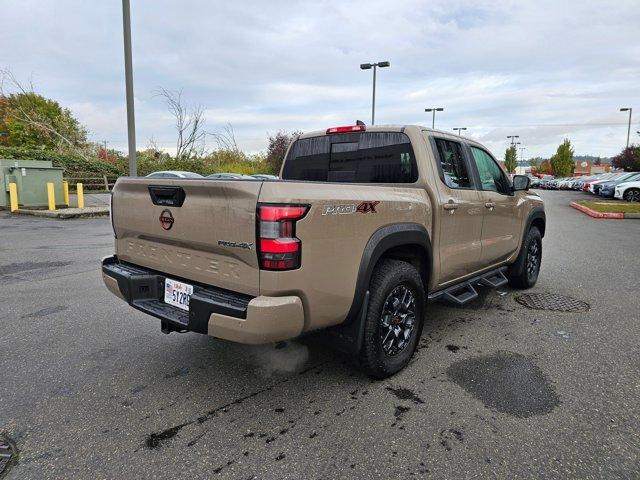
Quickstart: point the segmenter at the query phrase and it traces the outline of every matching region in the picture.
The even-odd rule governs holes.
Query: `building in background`
[[[599,165],[596,164],[590,160],[583,160],[581,161],[577,161],[575,167],[574,172],[574,176],[579,176],[592,175],[609,172],[611,171],[611,165],[607,163],[603,163]]]

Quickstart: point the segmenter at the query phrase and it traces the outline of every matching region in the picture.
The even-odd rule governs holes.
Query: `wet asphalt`
[[[130,308],[102,287],[99,259],[113,251],[109,219],[55,220],[0,215],[0,436],[14,445],[19,455],[4,474],[8,479],[185,478],[255,479],[344,478],[521,478],[640,479],[640,293],[639,220],[598,220],[570,208],[568,202],[584,194],[571,192],[543,192],[548,216],[541,275],[532,292],[563,294],[589,303],[587,312],[567,313],[531,310],[515,301],[517,290],[484,291],[479,299],[463,307],[432,303],[418,351],[408,369],[385,381],[372,381],[315,335],[278,347],[271,345],[251,348],[193,334],[161,334],[158,321]]]

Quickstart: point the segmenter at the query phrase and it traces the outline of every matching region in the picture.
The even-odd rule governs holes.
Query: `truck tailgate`
[[[250,295],[259,295],[259,271],[256,250],[256,206],[262,182],[230,180],[136,179],[122,178],[115,185],[112,198],[112,217],[116,240],[116,254],[120,260],[152,269],[183,280],[206,284]]]

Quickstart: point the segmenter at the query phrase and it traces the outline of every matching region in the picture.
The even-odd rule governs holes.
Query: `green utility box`
[[[54,183],[55,197],[56,206],[62,206],[64,201],[63,196],[63,168],[53,167],[51,161],[0,159],[0,208],[8,209],[10,205],[9,192],[9,183],[16,183],[18,196],[18,203],[20,208],[48,208],[47,182]]]

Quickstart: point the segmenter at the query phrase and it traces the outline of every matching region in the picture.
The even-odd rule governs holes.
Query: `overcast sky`
[[[389,59],[392,67],[379,70],[376,123],[431,125],[431,118],[424,107],[445,107],[436,117],[436,128],[468,127],[467,132],[502,158],[508,135],[517,134],[525,147],[524,157],[549,156],[565,136],[572,140],[577,154],[615,155],[626,143],[627,117],[619,107],[635,107],[631,141],[639,142],[640,118],[640,5],[637,0],[595,1],[538,1],[489,2],[388,0],[380,1],[177,1],[132,1],[133,58],[138,149],[144,148],[152,136],[161,147],[171,150],[175,136],[163,102],[153,93],[160,87],[182,91],[188,103],[205,107],[207,130],[217,133],[227,123],[233,124],[240,147],[250,151],[265,149],[267,134],[282,130],[312,130],[352,123],[357,119],[371,122],[371,71],[360,71],[359,63]],[[0,7],[2,17],[0,67],[9,68],[23,81],[32,77],[38,92],[70,108],[89,129],[92,141],[108,140],[110,147],[126,151],[126,128],[121,1],[3,0]]]

